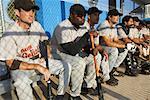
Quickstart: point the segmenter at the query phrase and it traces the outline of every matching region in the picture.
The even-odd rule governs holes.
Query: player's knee
[[[80,59],[77,64],[78,64],[79,68],[80,68],[83,69],[81,68],[85,69],[86,65],[86,63],[84,59]]]

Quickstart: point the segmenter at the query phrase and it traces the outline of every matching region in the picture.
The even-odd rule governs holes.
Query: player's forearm
[[[123,38],[123,41],[126,43],[131,43],[132,41],[128,38]]]
[[[77,55],[75,54],[79,53],[80,50],[87,45],[88,45],[89,34],[85,33],[81,38],[80,40],[66,43],[61,44],[61,46],[65,51],[65,53],[67,53],[71,55]]]
[[[23,70],[38,70],[38,66],[40,65],[36,64],[32,64],[24,62],[17,60],[7,60],[6,63],[10,70],[14,70],[18,69]]]
[[[121,44],[125,44],[123,41],[119,40],[114,42]]]
[[[140,44],[141,43],[139,38],[133,38],[132,41],[137,44]]]
[[[110,47],[122,48],[125,48],[125,44],[122,44],[114,42],[110,42],[105,44]]]

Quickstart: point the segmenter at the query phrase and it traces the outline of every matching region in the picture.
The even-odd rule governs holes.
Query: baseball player
[[[126,56],[128,51],[126,49],[124,52],[120,53],[118,52],[118,48],[125,48],[125,44],[121,41],[118,39],[117,30],[116,26],[115,26],[117,23],[119,18],[122,14],[117,11],[116,9],[113,9],[109,11],[106,19],[101,25],[100,24],[98,28],[99,32],[99,35],[102,36],[102,40],[101,41],[102,45],[104,45],[104,48],[108,54],[109,58],[110,75],[110,79],[107,81],[105,82],[108,84],[114,86],[118,84],[118,81],[115,77],[114,79],[113,73],[114,73],[116,68],[122,63]]]
[[[47,40],[48,38],[44,33],[44,31],[40,24],[34,20],[35,16],[35,10],[38,10],[39,8],[38,6],[34,4],[31,0],[16,0],[14,1],[15,9],[15,13],[17,17],[17,18],[16,22],[12,24],[4,34],[0,41],[0,47],[1,45],[0,52],[0,60],[5,60],[7,65],[11,71],[11,75],[14,82],[15,83],[13,83],[16,89],[19,100],[33,100],[33,96],[32,89],[30,85],[33,81],[32,82],[31,77],[37,75],[36,70],[43,74],[44,74],[46,82],[49,79],[51,74],[59,75],[59,81],[57,94],[60,95],[64,95],[65,91],[65,88],[68,86],[70,78],[71,71],[71,67],[68,63],[57,60],[52,59],[50,58],[48,59],[49,63],[49,71],[46,67],[45,62],[43,58],[39,58],[42,56],[41,55],[39,48],[39,41]]]
[[[70,10],[70,14],[69,18],[61,22],[55,29],[52,39],[52,44],[53,48],[55,48],[54,52],[58,49],[57,53],[61,56],[61,59],[68,62],[72,65],[71,80],[71,85],[70,98],[74,100],[80,100],[81,87],[83,82],[83,77],[86,84],[87,89],[83,88],[85,89],[83,90],[87,90],[88,94],[91,90],[92,94],[93,92],[96,87],[96,82],[95,77],[96,77],[94,65],[93,56],[92,54],[88,54],[81,49],[87,45],[88,45],[89,35],[87,27],[88,23],[85,20],[85,14],[86,16],[85,8],[80,4],[75,4],[71,6]],[[97,59],[100,60],[101,60],[101,55],[97,55]],[[100,65],[100,61],[98,61],[98,65]],[[86,68],[86,73],[85,71]],[[85,77],[84,75],[85,72]],[[95,35],[97,35],[96,33]]]
[[[132,43],[135,48],[135,45],[132,40],[131,40],[129,36],[129,32],[130,32],[133,26],[133,20],[132,16],[126,15],[128,16],[124,16],[122,20],[122,23],[120,23],[117,25],[118,31],[119,39],[123,40],[127,45],[132,45]],[[138,71],[137,66],[137,62],[134,56],[133,57],[134,52],[130,50],[129,51],[125,60],[126,68],[125,73],[126,75],[135,76],[139,73],[137,73]],[[133,31],[132,31],[133,33],[135,32]]]
[[[99,41],[100,37],[98,36],[94,38],[95,45],[96,49],[100,52],[103,58],[102,57],[101,67],[103,75],[102,77],[103,81],[105,81],[109,80],[110,76],[109,75],[109,69],[108,58],[108,54],[106,52],[99,43]],[[103,12],[96,7],[92,7],[90,8],[89,8],[87,12],[88,14],[88,19],[89,27],[88,28],[91,32],[93,29],[96,33],[97,32],[95,28],[93,27],[97,24],[98,24],[99,19],[99,15]]]

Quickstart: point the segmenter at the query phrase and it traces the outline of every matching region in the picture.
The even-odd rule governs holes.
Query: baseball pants
[[[110,69],[109,69],[111,73],[111,70],[115,67],[116,68],[120,66],[120,65],[124,60],[127,55],[128,51],[129,50],[125,50],[125,51],[120,53],[118,52],[118,48],[112,47],[104,47],[105,51],[108,53],[109,57],[109,65]]]
[[[54,58],[57,59],[62,59],[64,61],[69,63],[69,65],[70,63],[72,67],[71,78],[71,88],[70,95],[74,97],[77,96],[79,96],[81,92],[81,87],[83,82],[83,78],[84,79],[87,85],[87,88],[91,88],[91,87],[95,88],[96,86],[96,82],[95,78],[96,76],[95,72],[95,68],[94,64],[93,55],[91,55],[91,54],[87,56],[87,54],[80,53],[76,56],[72,56],[64,53],[62,53],[58,51],[57,54],[53,54]],[[99,54],[97,57],[97,62],[100,67],[101,58],[101,55]],[[87,69],[86,72],[86,76],[84,76],[85,70],[86,69]]]
[[[11,71],[12,78],[14,81],[14,85],[16,88],[17,94],[19,98],[19,100],[25,100],[23,99],[29,100],[33,100],[33,95],[32,91],[31,84],[33,81],[29,78],[37,74],[35,72],[34,70],[13,70],[15,71]],[[59,95],[63,95],[65,92],[65,90],[69,84],[71,71],[71,67],[69,63],[63,62],[59,60],[49,59],[49,70],[53,73],[51,74],[58,75],[59,75],[58,89],[57,94]],[[43,64],[39,63],[44,66],[45,66],[45,61]]]

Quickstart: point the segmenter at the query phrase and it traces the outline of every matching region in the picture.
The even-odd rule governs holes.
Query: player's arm
[[[126,44],[124,42],[120,40],[116,37],[116,38],[113,39],[113,41],[119,44]]]
[[[110,47],[114,47],[121,48],[125,48],[125,45],[123,44],[118,43],[113,41],[113,39],[111,39],[107,36],[102,36],[103,39],[106,45]]]
[[[138,44],[142,43],[140,39],[138,38],[130,38],[134,43]]]
[[[81,49],[87,45],[88,45],[88,40],[90,36],[88,33],[85,33],[79,40],[75,40],[71,42],[61,44],[60,43],[61,47],[66,51],[64,52],[72,55],[76,55]]]
[[[146,40],[150,40],[150,35],[144,35],[144,37]]]
[[[121,37],[124,43],[131,43],[132,42],[128,37],[122,28],[123,27],[118,27],[120,28],[117,28],[119,36]]]
[[[123,38],[123,41],[126,43],[131,43],[132,41],[127,37],[128,38]]]
[[[43,74],[45,78],[46,81],[49,79],[51,74],[49,70],[46,68],[38,64],[34,64],[23,62],[19,60],[15,60],[11,59],[13,60],[6,60],[6,63],[10,70],[18,70],[16,69],[25,70],[36,70]]]

